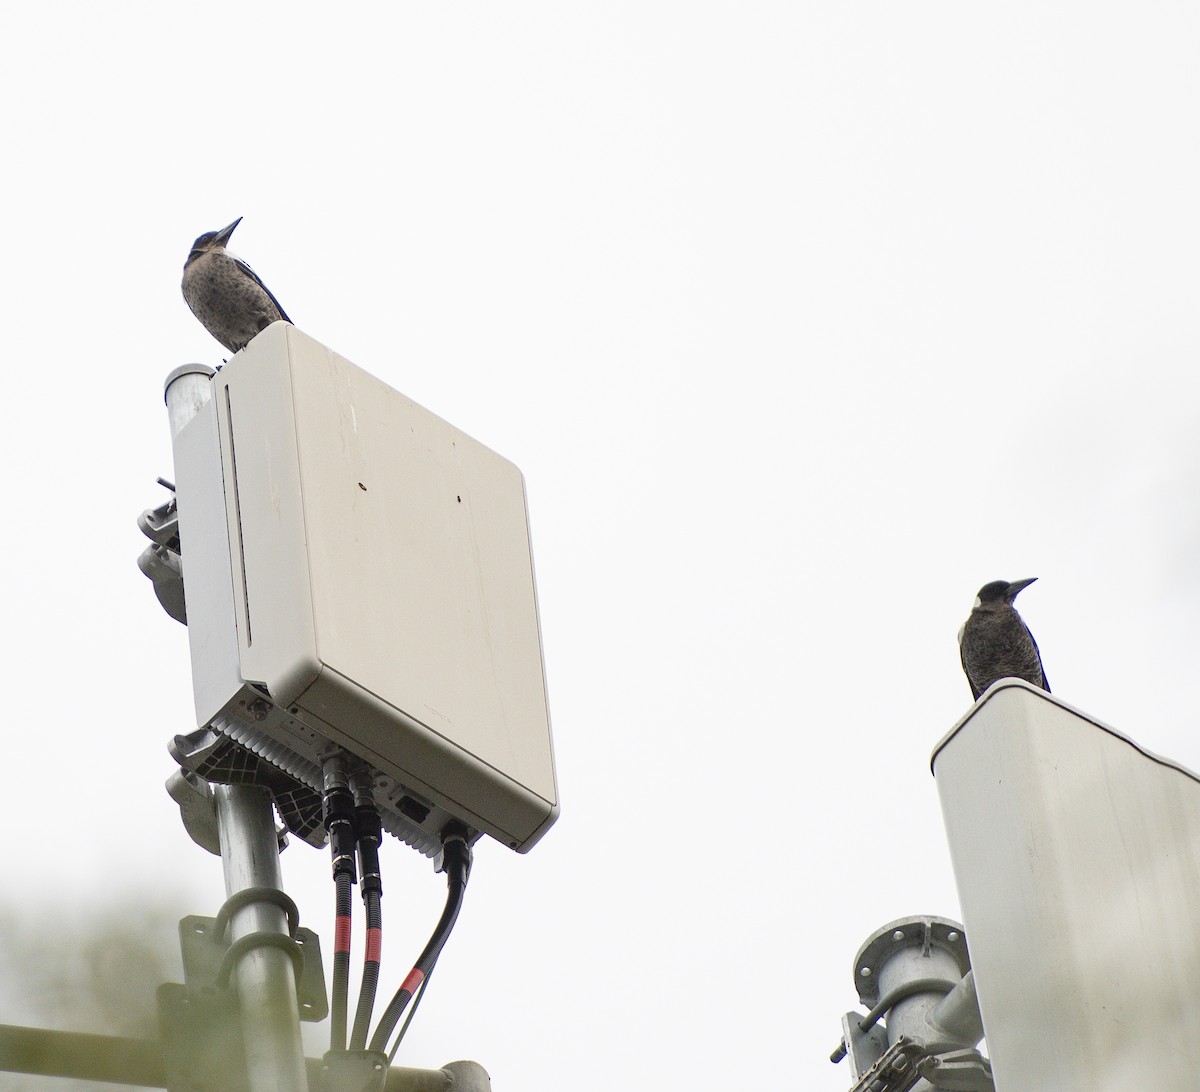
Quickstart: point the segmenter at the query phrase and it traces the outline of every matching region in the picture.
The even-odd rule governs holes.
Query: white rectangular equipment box
[[[997,1092],[1193,1092],[1200,1086],[1200,785],[1192,773],[1145,751],[1125,737],[1029,684],[1009,679],[993,685],[937,748],[933,763],[971,955],[983,1024]]]
[[[177,491],[198,726],[214,725],[310,785],[320,788],[319,758],[332,742],[376,767],[386,826],[425,852],[436,852],[440,828],[450,815],[520,851],[528,850],[554,821],[558,806],[523,478],[513,464],[293,327],[279,322],[264,331],[212,378],[212,398],[175,439]]]

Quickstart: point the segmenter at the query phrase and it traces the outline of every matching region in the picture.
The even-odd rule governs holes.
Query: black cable
[[[382,889],[378,849],[382,840],[382,826],[380,814],[374,803],[369,778],[355,778],[356,810],[356,831],[362,891],[366,918],[366,940],[360,993],[349,1049],[359,1051],[365,1049],[379,981],[382,940]]]
[[[388,1064],[391,1064],[420,1005],[426,993],[428,984],[436,967],[436,963],[430,968],[408,1010],[403,1024],[388,1054]]]
[[[369,1048],[374,1051],[384,1051],[395,1028],[408,1003],[428,977],[454,924],[462,904],[465,887],[461,884],[450,881],[446,906],[433,935],[422,954],[390,1002],[379,1022]]]
[[[352,878],[343,874],[335,877],[336,900],[335,939],[333,958],[333,973],[330,1014],[331,1023],[330,1050],[339,1051],[346,1049],[346,1034],[348,1003],[352,898],[351,892]]]
[[[323,818],[329,835],[333,874],[336,890],[336,908],[330,1024],[330,1050],[345,1051],[346,1037],[351,939],[351,886],[356,882],[355,851],[354,799],[349,786],[341,755],[332,755],[323,764]]]
[[[380,971],[381,923],[380,895],[376,892],[364,892],[367,927],[366,946],[359,997],[349,1049],[353,1051],[364,1051],[375,999]]]
[[[386,1051],[387,1045],[406,1006],[430,975],[453,928],[461,908],[470,871],[472,856],[465,829],[454,823],[443,836],[442,867],[447,875],[447,900],[441,916],[424,950],[387,1007],[370,1042],[369,1050]]]

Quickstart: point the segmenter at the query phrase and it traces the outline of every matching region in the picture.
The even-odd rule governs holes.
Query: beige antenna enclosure
[[[1200,1070],[1200,1008],[1195,999],[1200,970],[1197,911],[1200,900],[1200,781],[1190,771],[1150,753],[1114,729],[1024,681],[1004,678],[990,687],[934,751],[933,763],[970,950],[984,1031],[998,1092],[1135,1092],[1194,1092]]]
[[[514,464],[285,322],[264,331],[212,378],[212,398],[176,438],[176,475],[198,725],[213,725],[319,790],[319,758],[333,743],[379,770],[385,825],[425,852],[436,852],[440,828],[450,815],[522,852],[530,848],[556,819],[558,804],[523,477]]]

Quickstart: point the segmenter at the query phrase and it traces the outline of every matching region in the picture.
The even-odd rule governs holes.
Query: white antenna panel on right
[[[1127,738],[1027,683],[1007,678],[992,686],[934,753],[934,765],[997,1092],[1136,1092],[1194,1092],[1200,1070],[1200,930],[1200,782],[1188,771],[1145,752]]]

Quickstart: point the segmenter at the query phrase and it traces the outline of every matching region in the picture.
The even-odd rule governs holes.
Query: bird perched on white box
[[[1018,593],[1038,578],[1029,578],[1014,582],[999,580],[984,585],[979,592],[970,615],[958,634],[961,660],[975,700],[998,679],[1011,677],[1023,680],[1050,692],[1036,640],[1015,609],[1013,602]]]
[[[276,321],[292,322],[275,297],[249,265],[226,249],[230,236],[241,221],[240,217],[224,228],[203,234],[196,239],[185,263],[181,288],[188,306],[213,337],[232,352],[239,352],[254,336]]]

